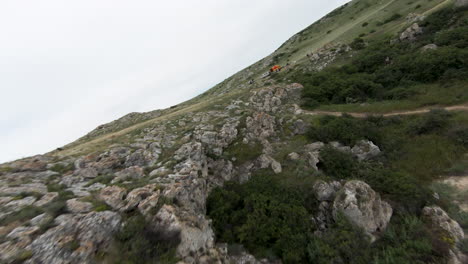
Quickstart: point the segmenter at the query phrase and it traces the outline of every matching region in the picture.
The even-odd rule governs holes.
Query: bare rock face
[[[400,41],[415,41],[417,36],[423,33],[423,28],[420,27],[418,23],[415,23],[413,24],[400,34],[400,38],[399,36]]]
[[[58,226],[51,228],[32,242],[27,248],[32,252],[32,257],[25,263],[46,263],[63,264],[93,263],[92,259],[95,253],[108,247],[113,233],[119,229],[121,218],[117,213],[108,211],[102,212],[94,212],[74,216],[70,215],[61,215],[55,220]]]
[[[335,218],[341,213],[350,221],[356,225],[363,228],[370,235],[384,230],[389,222],[393,211],[390,205],[386,202],[381,200],[380,195],[373,190],[369,185],[361,181],[354,180],[346,183],[343,187],[341,191],[337,193],[336,197],[333,204],[333,214]]]
[[[437,206],[427,206],[423,208],[422,213],[425,219],[427,219],[434,229],[438,230],[448,236],[452,239],[457,243],[464,238],[464,231],[456,221],[450,218],[444,210]]]

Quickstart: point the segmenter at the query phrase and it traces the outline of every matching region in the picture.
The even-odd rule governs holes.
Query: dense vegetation
[[[418,216],[425,205],[437,203],[449,212],[464,228],[468,228],[468,215],[462,212],[443,196],[439,201],[433,198],[429,183],[457,162],[457,158],[467,150],[468,121],[463,114],[453,114],[440,110],[435,110],[427,114],[415,116],[386,118],[380,117],[372,117],[361,119],[349,116],[337,117],[325,116],[317,119],[307,133],[310,142],[321,141],[326,142],[337,141],[352,145],[361,139],[371,139],[384,151],[382,155],[373,160],[360,162],[350,154],[328,147],[321,151],[322,162],[318,164],[325,175],[319,176],[334,179],[360,179],[368,183],[387,200],[391,201],[394,212],[390,225],[378,242],[371,244],[359,229],[341,218],[320,237],[313,234],[316,228],[310,218],[318,210],[318,205],[306,180],[299,184],[293,184],[297,179],[296,171],[288,169],[278,177],[266,172],[260,172],[245,184],[230,182],[223,188],[218,188],[213,191],[208,199],[208,214],[212,220],[219,239],[234,244],[241,244],[259,257],[279,258],[286,263],[423,263],[440,261],[448,253],[448,244],[426,227]],[[317,177],[310,173],[307,177]]]
[[[395,36],[376,39],[370,39],[368,44],[361,38],[357,38],[350,46],[356,50],[361,50],[355,55],[353,60],[339,67],[329,67],[319,72],[308,72],[296,71],[292,73],[292,79],[304,85],[304,106],[314,107],[320,104],[337,104],[387,100],[397,100],[406,99],[418,94],[425,93],[423,84],[435,83],[443,89],[451,82],[464,82],[468,73],[468,22],[466,10],[447,8],[431,15],[420,25],[424,27],[424,32],[415,42],[405,41],[392,41]],[[422,47],[434,43],[439,48],[423,51]]]

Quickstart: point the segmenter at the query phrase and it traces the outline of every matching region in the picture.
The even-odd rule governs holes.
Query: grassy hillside
[[[264,79],[259,77],[274,64],[285,65],[289,62],[294,71],[301,71],[309,67],[307,54],[314,52],[326,46],[338,45],[338,43],[350,43],[357,37],[371,38],[383,35],[392,35],[410,24],[405,18],[411,13],[426,15],[452,2],[451,0],[420,0],[416,1],[376,0],[354,0],[343,6],[338,8],[328,15],[292,37],[271,55],[250,66],[225,80],[211,89],[189,101],[180,104],[170,109],[163,110],[160,116],[142,122],[140,119],[131,122],[114,124],[107,128],[105,133],[94,133],[80,139],[64,147],[62,151],[50,153],[62,157],[72,155],[80,155],[98,150],[115,143],[129,141],[131,132],[148,127],[163,121],[180,117],[187,113],[210,109],[215,105],[225,103],[232,99],[245,96],[248,91],[259,88],[278,81],[268,78]],[[255,80],[255,84],[249,86],[248,82],[251,78]],[[333,63],[340,63],[347,58],[339,58]],[[292,81],[289,78],[286,82]],[[368,26],[363,26],[364,22]]]

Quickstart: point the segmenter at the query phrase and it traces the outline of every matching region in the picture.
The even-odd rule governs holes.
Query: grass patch
[[[13,213],[6,216],[2,219],[0,221],[0,225],[3,226],[7,225],[16,221],[20,222],[28,220],[34,217],[43,213],[43,209],[35,206],[30,205],[25,207],[18,211]]]
[[[236,159],[232,162],[236,165],[240,165],[248,161],[250,161],[258,157],[262,154],[263,147],[260,143],[256,141],[245,144],[240,141],[233,142],[228,148],[226,148],[223,154],[227,159],[231,160]]]

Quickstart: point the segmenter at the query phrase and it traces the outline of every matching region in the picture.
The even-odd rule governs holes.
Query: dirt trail
[[[366,112],[362,113],[358,112],[349,112],[327,111],[319,111],[299,110],[299,113],[303,114],[312,115],[325,115],[340,116],[346,114],[358,118],[364,118],[368,116],[382,116],[386,117],[402,115],[411,115],[427,113],[434,109],[443,109],[447,111],[468,111],[468,104],[462,104],[464,105],[459,105],[440,107],[426,107],[413,110],[398,111],[394,111],[386,113],[376,113]]]

